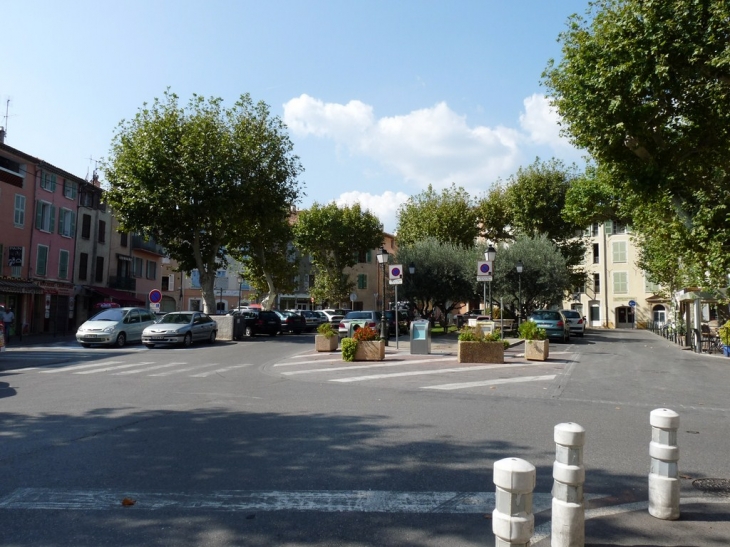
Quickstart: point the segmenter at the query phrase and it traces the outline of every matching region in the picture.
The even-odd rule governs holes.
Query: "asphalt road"
[[[490,515],[493,505],[492,465],[497,459],[521,457],[536,465],[535,513],[538,533],[548,532],[555,424],[575,421],[586,428],[586,488],[590,508],[639,506],[647,500],[649,412],[663,406],[680,413],[682,497],[694,499],[706,495],[692,486],[692,478],[730,477],[727,388],[730,378],[728,359],[692,355],[644,331],[599,331],[566,345],[551,344],[551,360],[544,364],[526,364],[515,347],[502,367],[462,367],[447,350],[426,356],[390,353],[387,362],[344,364],[335,357],[314,354],[312,335],[286,336],[176,348],[81,349],[70,343],[43,348],[12,348],[0,356],[0,539],[3,546],[59,545],[170,546],[481,546],[493,544]],[[613,518],[587,522],[590,533],[607,545],[663,545],[643,523],[627,536],[628,521]],[[727,518],[714,518],[701,542],[687,521],[683,530],[694,538],[665,545],[727,545]]]

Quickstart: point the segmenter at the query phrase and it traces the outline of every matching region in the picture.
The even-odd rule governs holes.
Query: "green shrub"
[[[329,322],[327,322],[319,325],[317,329],[317,333],[329,339],[337,334],[337,333]]]
[[[718,335],[720,338],[722,344],[726,346],[730,346],[730,320],[723,325],[723,326],[718,328]]]
[[[545,329],[538,327],[536,323],[533,321],[528,320],[520,324],[519,329],[520,337],[526,340],[542,340],[546,338],[546,333]]]
[[[342,351],[342,355],[343,361],[347,361],[350,362],[354,361],[356,352],[357,351],[358,341],[352,338],[344,338],[341,343]]]
[[[495,329],[492,333],[485,334],[480,327],[474,327],[464,326],[460,331],[458,337],[459,342],[460,341],[491,342],[500,341],[502,340],[499,329]],[[509,345],[508,341],[506,345]]]

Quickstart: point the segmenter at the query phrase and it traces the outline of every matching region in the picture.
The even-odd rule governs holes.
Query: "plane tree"
[[[250,247],[265,236],[264,227],[288,222],[290,206],[298,200],[301,190],[297,178],[302,169],[281,119],[272,116],[265,102],[254,103],[248,94],[242,95],[231,108],[225,108],[222,99],[193,95],[185,108],[181,106],[177,95],[167,90],[162,98],[143,105],[132,119],[120,122],[113,137],[109,158],[103,162],[103,170],[110,185],[105,197],[120,222],[121,229],[138,233],[161,244],[184,272],[198,269],[206,312],[215,309],[214,280],[216,271],[227,264],[226,254],[233,250]],[[251,260],[257,260],[257,254],[251,253]]]

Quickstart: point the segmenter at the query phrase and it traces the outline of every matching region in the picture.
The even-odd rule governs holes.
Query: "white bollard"
[[[678,475],[679,448],[677,444],[677,431],[679,427],[679,414],[669,409],[655,409],[650,414],[650,421],[652,428],[652,440],[650,444],[651,463],[649,477],[649,513],[656,518],[668,520],[677,520],[680,515],[680,486]]]
[[[585,469],[583,465],[583,447],[585,440],[585,428],[575,423],[562,423],[555,426],[554,431],[554,440],[556,444],[556,458],[553,466],[552,519],[551,547],[583,547],[585,543],[585,514],[583,486],[585,479]]]
[[[534,533],[533,492],[536,482],[536,471],[535,466],[526,461],[518,458],[507,458],[495,462],[493,472],[493,481],[496,486],[495,508],[493,512],[492,523],[493,532],[495,536],[495,547],[529,547],[530,541]]]

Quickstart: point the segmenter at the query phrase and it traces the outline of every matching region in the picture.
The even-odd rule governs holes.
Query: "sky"
[[[455,184],[476,198],[539,157],[581,164],[583,155],[560,136],[559,118],[550,106],[540,77],[550,58],[560,59],[558,37],[571,13],[585,13],[589,0],[438,0],[205,0],[127,0],[120,2],[73,0],[0,0],[3,40],[0,50],[0,126],[7,127],[6,144],[86,179],[100,159],[108,156],[117,125],[170,88],[185,104],[193,94],[220,98],[230,107],[244,92],[269,105],[272,115],[282,118],[304,169],[299,179],[304,191],[299,208],[317,203],[360,204],[379,217],[388,233],[396,231],[398,206],[431,186],[437,191]]]

